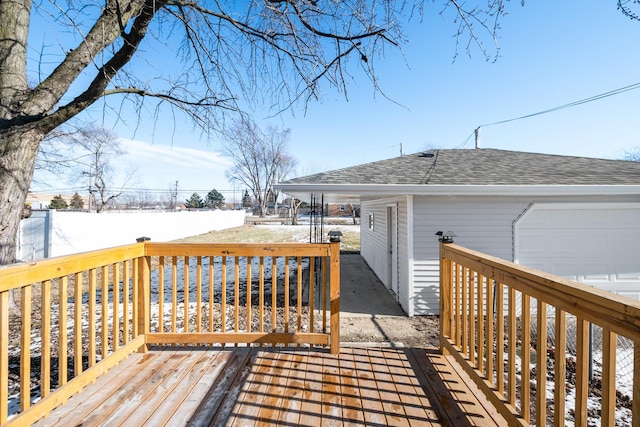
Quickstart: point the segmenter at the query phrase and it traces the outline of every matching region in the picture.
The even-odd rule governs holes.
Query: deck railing
[[[304,344],[329,346],[332,353],[339,353],[340,242],[312,244],[179,244],[142,241],[131,245],[0,268],[0,423],[27,425],[45,415],[133,352],[146,351],[147,345],[300,345]]]
[[[441,243],[441,349],[446,354],[451,354],[475,381],[481,390],[512,425],[546,425],[565,426],[567,417],[572,418],[575,426],[587,426],[590,418],[601,418],[601,426],[616,426],[616,417],[635,426],[640,426],[640,302],[569,280],[499,259],[449,243]],[[629,343],[630,372],[623,377],[617,368],[618,342]],[[594,329],[602,338],[602,348],[591,345]],[[628,402],[620,393],[616,402],[617,387],[630,389]],[[633,406],[622,416],[616,414],[616,408]],[[595,353],[601,353],[601,363],[594,363]]]

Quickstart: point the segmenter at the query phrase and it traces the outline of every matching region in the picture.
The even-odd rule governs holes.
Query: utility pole
[[[175,185],[175,190],[173,196],[173,208],[176,209],[177,209],[177,200],[178,184],[178,180],[176,180]]]
[[[82,172],[83,175],[87,175],[88,177],[88,209],[87,213],[91,213],[92,207],[92,179],[91,166],[89,172]]]
[[[236,179],[237,178],[233,177],[233,208],[234,210],[237,209],[236,192]]]
[[[475,134],[475,147],[476,149],[480,148],[481,136],[481,128],[479,127],[477,127],[474,132]]]

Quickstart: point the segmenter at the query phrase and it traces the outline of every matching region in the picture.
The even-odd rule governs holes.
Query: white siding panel
[[[398,302],[406,313],[411,313],[410,306],[412,299],[412,295],[410,295],[410,287],[409,282],[411,277],[408,268],[409,249],[406,243],[410,240],[408,237],[408,219],[407,202],[406,198],[402,198],[397,201],[398,219],[398,284]]]
[[[454,239],[457,244],[508,260],[513,260],[513,250],[512,225],[515,219],[524,212],[530,202],[525,200],[502,198],[461,198],[457,199],[440,197],[415,197],[414,202],[414,225],[415,229],[414,246],[414,300],[415,314],[439,314],[439,243],[435,232],[440,231],[452,231],[457,235]]]
[[[439,314],[439,262],[437,258],[434,260],[428,260],[414,261],[414,312],[416,315]]]
[[[409,290],[410,273],[407,268],[408,250],[407,204],[406,197],[398,197],[398,198],[367,201],[361,201],[361,255],[376,275],[387,288],[391,287],[389,280],[388,244],[387,239],[387,209],[389,205],[397,206],[397,234],[398,290],[397,300],[405,312],[409,312],[409,306],[411,302],[411,297]],[[369,214],[373,214],[374,221],[372,230],[368,227]]]
[[[538,197],[534,198],[514,197],[470,197],[414,196],[412,204],[413,237],[413,248],[407,248],[409,240],[407,198],[403,197],[373,200],[362,200],[361,254],[378,277],[388,287],[387,232],[386,216],[389,203],[396,203],[398,211],[399,302],[406,312],[418,315],[439,313],[439,272],[437,231],[452,231],[457,235],[455,242],[463,246],[508,260],[513,260],[513,224],[533,202],[610,202],[639,201],[629,197]],[[368,228],[368,213],[374,214],[374,230]],[[619,277],[619,283],[638,279],[633,275]],[[631,289],[620,287],[618,293],[632,293]],[[622,268],[617,271],[636,271]],[[413,287],[413,296],[407,292]],[[564,262],[559,258],[558,263]]]
[[[387,249],[386,242],[387,225],[386,220],[386,204],[380,201],[367,202],[361,201],[361,218],[365,219],[364,226],[361,227],[361,255],[379,279],[388,287],[388,268],[386,254]],[[373,215],[373,229],[368,227],[368,219],[371,214]]]
[[[640,244],[640,203],[602,203],[598,204],[576,203],[535,204],[516,224],[516,255],[519,262],[555,274],[595,286],[611,292],[623,292],[627,294],[640,293]]]

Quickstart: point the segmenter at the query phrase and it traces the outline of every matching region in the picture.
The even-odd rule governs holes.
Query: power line
[[[460,148],[464,147],[471,137],[474,136],[475,132],[475,129],[463,142],[456,147],[456,149],[460,149]]]
[[[616,89],[586,98],[537,112],[517,117],[485,124],[479,126],[456,148],[462,148],[469,140],[472,136],[476,135],[476,149],[479,143],[478,134],[480,128],[497,125],[533,117],[554,112],[592,102],[640,88],[640,82],[620,88]]]
[[[620,88],[596,95],[576,101],[530,114],[514,118],[481,125],[478,127],[484,127],[496,125],[532,117],[557,111],[564,109],[573,107],[609,97],[640,88],[640,82]]]

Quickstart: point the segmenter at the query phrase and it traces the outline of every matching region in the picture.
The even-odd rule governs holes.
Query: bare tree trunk
[[[16,261],[16,251],[17,235],[24,205],[32,176],[39,143],[44,135],[33,130],[28,130],[12,128],[10,129],[0,130],[0,257],[0,264],[8,264]]]
[[[22,213],[29,187],[39,144],[43,135],[32,130],[25,132],[16,132],[16,129],[0,131],[0,261],[0,265],[14,263],[17,258],[17,239]],[[9,292],[10,308],[17,308],[14,297],[13,292]]]
[[[268,215],[268,206],[266,197],[262,196],[259,201],[259,218],[263,218]]]

